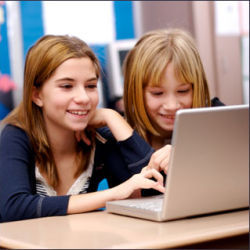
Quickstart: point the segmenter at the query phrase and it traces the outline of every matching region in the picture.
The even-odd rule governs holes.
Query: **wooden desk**
[[[186,247],[192,244],[210,243],[218,239],[224,239],[225,242],[235,236],[243,235],[246,242],[248,238],[249,226],[249,210],[240,211],[199,217],[168,222],[154,222],[117,215],[109,214],[105,211],[57,217],[50,217],[20,221],[0,224],[0,246],[4,248],[72,248],[102,248],[128,248],[169,248]],[[231,244],[229,247],[233,248]]]

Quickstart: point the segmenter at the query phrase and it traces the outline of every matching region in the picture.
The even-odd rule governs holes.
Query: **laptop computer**
[[[249,105],[234,105],[230,106],[186,109],[179,110],[176,115],[172,140],[172,149],[166,183],[166,189],[164,194],[150,197],[146,197],[106,202],[106,208],[108,212],[152,220],[155,221],[165,221],[206,214],[249,207]]]

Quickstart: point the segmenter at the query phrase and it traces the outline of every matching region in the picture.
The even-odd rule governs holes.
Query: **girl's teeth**
[[[87,111],[70,111],[70,113],[77,115],[86,115],[87,113]]]

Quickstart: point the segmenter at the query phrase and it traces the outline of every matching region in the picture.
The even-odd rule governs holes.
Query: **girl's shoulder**
[[[211,101],[211,106],[213,107],[220,106],[224,106],[226,105],[222,102],[221,101],[218,97],[214,97]]]
[[[18,147],[20,146],[28,148],[32,148],[29,138],[26,132],[21,128],[13,125],[7,124],[2,129],[0,136],[0,143],[1,145],[5,145],[7,144],[12,146],[13,147]]]
[[[10,136],[18,136],[22,137],[26,139],[28,139],[28,136],[26,132],[21,128],[10,124],[6,124],[3,128],[2,126],[1,133],[1,137]]]

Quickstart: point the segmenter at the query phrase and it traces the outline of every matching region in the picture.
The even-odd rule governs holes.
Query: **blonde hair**
[[[95,68],[97,77],[100,75],[100,67],[98,59],[88,45],[84,42],[76,37],[64,36],[46,35],[39,39],[29,50],[26,57],[24,76],[23,97],[22,101],[3,121],[3,123],[13,125],[22,128],[28,135],[34,150],[36,162],[41,170],[47,177],[49,184],[55,188],[58,184],[58,175],[53,155],[50,146],[45,127],[45,124],[41,108],[32,101],[32,92],[34,87],[41,88],[44,82],[51,77],[57,68],[65,61],[71,58],[81,58],[86,57],[91,59]],[[91,148],[84,147],[84,153],[82,147],[78,145],[76,161],[78,165],[78,169],[75,174],[76,176],[86,169],[90,159]]]
[[[211,106],[208,84],[198,50],[196,47],[193,39],[189,33],[183,30],[177,29],[162,29],[160,30],[155,30],[147,33],[140,38],[134,47],[127,55],[123,64],[124,82],[124,97],[125,115],[129,123],[143,138],[149,142],[150,134],[155,135],[159,135],[160,134],[153,125],[146,111],[146,107],[144,99],[144,88],[149,85],[152,86],[158,86],[160,83],[160,79],[167,66],[170,62],[173,64],[176,76],[179,80],[187,83],[191,83],[193,87],[193,107],[200,107]]]

